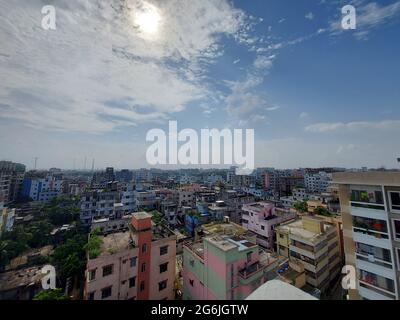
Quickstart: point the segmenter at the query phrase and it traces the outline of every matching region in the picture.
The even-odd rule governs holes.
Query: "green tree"
[[[51,290],[46,290],[42,291],[36,295],[35,296],[33,299],[34,300],[69,300],[69,297],[68,297],[63,293],[61,289],[55,289]]]
[[[316,215],[328,216],[332,216],[332,215],[326,208],[319,206],[315,208],[313,212]]]
[[[72,277],[81,277],[84,273],[86,262],[86,257],[85,246],[88,238],[84,235],[75,235],[72,239],[68,239],[66,243],[56,247],[50,259],[51,263],[56,267],[58,277],[64,282],[67,278]]]
[[[293,208],[302,213],[304,213],[308,211],[308,207],[307,202],[303,201],[299,201],[299,202],[294,203]]]
[[[90,259],[94,259],[98,257],[100,254],[100,249],[101,245],[103,242],[101,238],[99,236],[96,229],[91,234],[88,242],[84,247],[84,248],[88,253]]]

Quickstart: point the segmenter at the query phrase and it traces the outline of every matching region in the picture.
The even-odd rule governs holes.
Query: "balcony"
[[[379,234],[369,232],[366,230],[359,229],[353,228],[353,240],[356,242],[367,244],[369,245],[387,249],[391,250],[391,244],[389,239],[385,238],[384,238]]]
[[[247,280],[256,274],[264,269],[264,265],[263,267],[258,261],[238,271],[240,277],[246,280]]]
[[[386,213],[384,205],[376,205],[376,208],[354,206],[354,203],[351,203],[350,212],[352,216],[373,219],[386,219],[387,213]]]

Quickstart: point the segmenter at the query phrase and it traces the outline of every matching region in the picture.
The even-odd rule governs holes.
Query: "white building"
[[[307,192],[312,193],[319,193],[326,192],[327,189],[329,185],[329,183],[332,179],[332,175],[328,173],[324,172],[320,172],[316,174],[306,174],[304,177],[305,185]]]
[[[121,198],[121,202],[123,206],[123,211],[126,213],[131,213],[136,211],[135,192],[134,187],[132,183],[128,183],[122,192]]]
[[[400,172],[385,172],[375,171],[373,172],[353,172],[337,173],[333,175],[335,183],[339,184],[339,194],[342,211],[346,264],[356,267],[357,285],[357,290],[349,290],[349,299],[385,300],[400,300],[400,294],[400,176]]]

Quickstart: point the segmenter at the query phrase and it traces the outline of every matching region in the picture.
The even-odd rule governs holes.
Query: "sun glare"
[[[142,5],[133,12],[134,20],[135,25],[142,34],[152,36],[156,35],[158,32],[161,20],[161,16],[158,8],[151,4],[146,2],[142,2]]]

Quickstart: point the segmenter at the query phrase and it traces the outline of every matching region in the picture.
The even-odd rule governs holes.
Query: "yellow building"
[[[306,283],[322,291],[327,289],[331,281],[335,279],[340,272],[342,265],[342,261],[340,253],[340,243],[337,231],[336,226],[321,217],[311,216],[303,216],[299,220],[281,225],[276,228],[277,240],[277,250],[279,255],[286,256],[291,261],[302,264],[304,266],[306,278]]]

